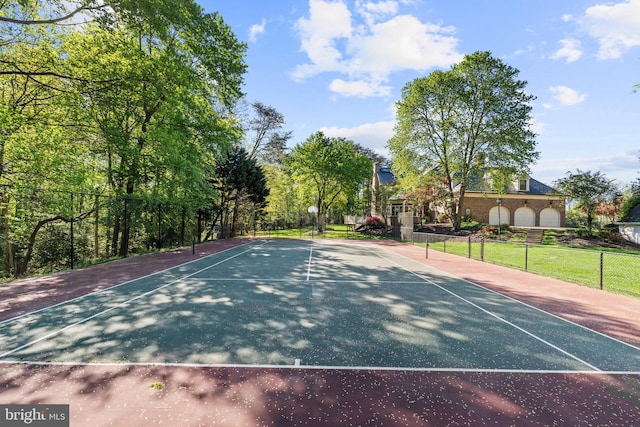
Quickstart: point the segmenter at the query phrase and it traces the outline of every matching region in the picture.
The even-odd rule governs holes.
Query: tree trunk
[[[68,222],[73,221],[73,219],[69,219],[61,216],[56,216],[51,218],[40,220],[36,225],[29,238],[27,246],[26,251],[23,258],[16,265],[14,272],[14,277],[19,277],[26,273],[28,265],[31,260],[33,256],[33,251],[37,235],[41,228],[46,224],[60,220],[64,220]]]
[[[113,227],[112,234],[112,238],[110,252],[111,255],[114,256],[117,254],[117,251],[119,239],[121,224],[121,216],[117,214]]]
[[[130,199],[134,192],[134,184],[130,179],[127,184],[126,191],[126,195],[127,195],[124,199],[124,206],[123,225],[121,242],[120,247],[119,256],[124,257],[128,255],[130,235],[131,225],[131,207],[129,203]]]
[[[324,233],[325,229],[326,221],[326,210],[324,209],[319,209],[317,215],[317,230],[318,234]]]
[[[231,228],[230,237],[236,237],[238,225],[238,215],[240,200],[240,195],[236,194],[234,201],[231,223]]]

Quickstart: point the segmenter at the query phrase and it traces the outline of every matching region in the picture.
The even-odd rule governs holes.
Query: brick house
[[[467,189],[461,210],[463,218],[470,219],[487,224],[496,225],[500,224],[521,227],[565,227],[565,195],[560,194],[552,188],[526,175],[510,185],[501,193],[494,191],[482,189],[482,183]],[[374,165],[372,214],[382,217],[388,220],[394,218],[398,213],[411,211],[413,203],[410,197],[399,194],[387,194],[382,201],[379,195],[384,194],[384,187],[390,187],[395,181],[394,176],[389,168],[381,168],[378,164]],[[424,218],[428,221],[436,220],[439,213],[444,211],[443,207],[431,206],[430,218]],[[484,181],[480,178],[477,182]],[[376,193],[379,197],[376,201]]]
[[[504,193],[475,189],[467,190],[461,209],[463,216],[479,222],[495,225],[504,224],[519,227],[565,227],[565,195],[559,193],[552,188],[528,176],[519,179],[507,188]]]

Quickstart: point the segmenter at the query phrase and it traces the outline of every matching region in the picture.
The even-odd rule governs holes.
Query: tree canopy
[[[394,136],[388,144],[393,160],[393,168],[406,190],[411,191],[423,186],[430,175],[434,176],[445,185],[445,201],[455,229],[459,229],[461,218],[460,209],[471,177],[488,172],[498,177],[510,176],[528,171],[529,165],[540,156],[535,149],[535,134],[530,130],[533,95],[526,93],[526,81],[518,80],[518,70],[491,56],[490,52],[477,52],[467,56],[448,71],[437,70],[425,77],[420,77],[405,85],[402,91],[402,99],[397,102],[397,122]]]
[[[342,138],[333,138],[325,136],[322,132],[316,132],[304,142],[295,146],[287,159],[287,165],[293,179],[306,189],[312,204],[318,208],[318,232],[324,232],[327,212],[331,206],[342,198],[347,198],[357,192],[370,175],[372,163],[364,154],[360,152],[352,141]]]
[[[560,191],[566,194],[570,200],[577,203],[577,207],[583,210],[586,215],[586,227],[589,234],[592,232],[593,222],[596,213],[596,209],[599,205],[611,203],[620,197],[619,189],[613,180],[608,179],[600,172],[582,171],[578,169],[575,173],[567,172],[566,176],[556,181],[554,185]]]
[[[108,235],[100,248],[109,248],[109,255],[127,255],[132,226],[146,224],[151,216],[140,209],[154,205],[157,211],[161,205],[181,204],[174,212],[181,220],[184,235],[186,217],[219,196],[208,180],[212,166],[241,138],[242,130],[239,121],[230,111],[241,96],[247,46],[239,41],[218,13],[207,13],[193,0],[114,0],[110,1],[78,0],[72,1],[24,0],[17,2],[0,2],[0,208],[5,270],[19,274],[25,271],[39,233],[58,222],[75,223],[98,209],[111,209],[109,220],[102,225],[100,216],[94,217],[99,232]],[[112,203],[86,203],[89,194],[111,198]],[[175,233],[176,219],[166,218],[166,234]],[[162,227],[157,225],[154,229],[155,240],[159,243]],[[138,237],[141,244],[150,244],[148,237]]]

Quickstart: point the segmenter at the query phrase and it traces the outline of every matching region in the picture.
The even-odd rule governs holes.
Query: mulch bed
[[[70,403],[71,426],[141,426],[156,425],[179,426],[447,426],[451,425],[470,426],[498,425],[502,426],[577,425],[624,426],[638,425],[640,417],[640,374],[540,373],[348,370],[180,366],[154,365],[0,364],[0,403]],[[370,242],[485,286],[636,345],[640,345],[640,301],[455,256],[433,252],[426,261],[422,249],[393,242]],[[198,245],[194,256],[191,247],[116,261],[90,268],[0,285],[0,319],[6,319],[165,269],[246,242],[242,240],[227,240]]]

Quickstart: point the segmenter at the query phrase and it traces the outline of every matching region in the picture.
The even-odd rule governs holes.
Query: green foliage
[[[580,209],[572,208],[566,211],[566,215],[565,224],[568,227],[578,227],[586,225],[586,213]]]
[[[234,236],[240,233],[241,223],[241,217],[259,215],[265,204],[269,191],[266,178],[262,167],[258,165],[256,159],[250,157],[244,148],[236,147],[227,157],[216,165],[215,176],[212,180],[214,187],[219,192],[219,201],[215,207],[224,227],[231,225],[230,236]]]
[[[632,196],[625,200],[620,213],[623,221],[627,216],[628,216],[633,208],[640,204],[640,194],[635,194],[635,192]]]
[[[586,221],[587,233],[591,233],[595,216],[596,206],[603,204],[610,203],[619,197],[620,192],[613,180],[609,180],[600,172],[583,172],[578,169],[575,173],[567,172],[567,177],[557,180],[554,185],[557,189],[568,196],[570,200],[575,201],[577,205],[586,215]]]
[[[184,239],[187,220],[216,195],[207,178],[212,166],[242,135],[238,119],[226,113],[241,96],[247,46],[236,38],[219,14],[206,14],[194,0],[116,0],[107,3],[90,0],[75,2],[26,0],[0,3],[0,219],[4,269],[15,274],[23,274],[32,259],[37,267],[44,263],[68,265],[65,231],[70,224],[95,213],[91,203],[70,203],[70,196],[107,194],[114,197],[96,219],[94,255],[117,251],[124,256],[130,247],[137,251]],[[83,251],[90,227],[73,237],[80,255]],[[63,25],[79,17],[88,22],[78,26]],[[158,216],[158,205],[164,207]]]
[[[304,143],[296,145],[287,159],[287,165],[293,180],[300,185],[310,203],[315,203],[318,209],[318,231],[323,232],[327,213],[330,207],[341,200],[345,201],[358,192],[363,186],[372,171],[372,163],[365,155],[358,151],[356,145],[351,141],[341,138],[328,138],[321,132],[317,132],[309,137]]]
[[[487,52],[477,52],[466,56],[462,62],[454,66],[448,71],[435,71],[428,76],[415,79],[403,87],[402,98],[397,104],[398,123],[395,134],[388,145],[393,157],[393,164],[401,183],[405,189],[412,190],[424,184],[423,179],[429,173],[440,178],[446,193],[444,197],[455,228],[459,229],[461,218],[460,205],[472,176],[491,170],[502,178],[527,171],[529,164],[540,155],[535,151],[535,136],[530,129],[532,101],[535,97],[525,92],[526,82],[517,79],[519,71],[507,65]]]

